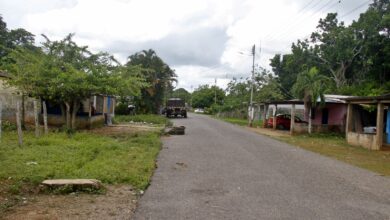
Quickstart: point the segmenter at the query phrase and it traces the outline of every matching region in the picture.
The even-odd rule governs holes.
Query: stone
[[[100,181],[95,179],[53,179],[49,180],[45,180],[41,183],[46,186],[53,187],[70,186],[74,187],[88,187],[96,189],[98,189],[102,186]]]

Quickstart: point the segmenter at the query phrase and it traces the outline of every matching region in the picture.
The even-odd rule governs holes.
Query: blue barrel
[[[390,109],[387,110],[387,116],[386,127],[387,141],[386,141],[389,145],[390,143]]]

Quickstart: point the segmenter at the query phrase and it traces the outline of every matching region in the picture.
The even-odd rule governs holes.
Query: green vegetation
[[[318,74],[329,78],[331,82],[324,88],[334,94],[357,95],[381,95],[390,92],[390,77],[389,73],[390,63],[389,59],[390,53],[389,29],[390,21],[390,4],[388,0],[374,0],[366,12],[362,13],[357,20],[353,21],[351,25],[347,26],[343,22],[338,20],[339,16],[335,13],[330,13],[324,18],[319,20],[317,29],[311,33],[310,38],[299,40],[291,45],[291,53],[282,55],[277,53],[271,60],[272,69],[278,78],[282,88],[290,94],[295,83],[301,83],[298,74],[309,70],[313,67],[318,68]]]
[[[125,66],[139,66],[144,69],[141,73],[143,77],[149,85],[141,89],[141,95],[134,98],[133,102],[137,107],[137,111],[144,114],[147,113],[152,113],[157,114],[168,92],[173,90],[173,86],[172,83],[177,81],[175,72],[158,56],[154,50],[149,49],[134,54],[128,57],[129,61]]]
[[[346,143],[345,137],[343,135],[327,134],[314,134],[310,135],[304,135],[281,137],[274,137],[283,141],[293,145],[298,146],[304,149],[325,155],[350,164],[373,171],[379,173],[383,175],[390,176],[390,151],[373,151],[360,147],[352,146]]]
[[[116,115],[114,120],[115,122],[116,123],[131,122],[131,121],[136,122],[141,122],[152,123],[156,125],[170,125],[171,122],[167,118],[160,115],[150,114],[146,114],[142,115]]]
[[[155,166],[155,159],[160,149],[161,144],[158,133],[145,132],[131,135],[123,135],[112,137],[84,132],[76,133],[70,138],[64,133],[52,133],[46,136],[39,138],[35,138],[33,133],[25,133],[25,143],[23,147],[18,147],[16,132],[6,132],[3,137],[0,147],[0,181],[11,181],[10,190],[14,193],[18,193],[21,186],[30,184],[35,186],[44,179],[61,178],[95,178],[109,184],[120,183],[127,183],[139,189],[145,189],[148,185]]]

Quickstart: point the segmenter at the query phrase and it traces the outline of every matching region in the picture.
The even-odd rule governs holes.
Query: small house
[[[350,96],[330,95],[324,95],[325,100],[323,104],[319,104],[311,109],[312,129],[313,132],[344,132],[345,130],[347,110],[347,105],[344,99]],[[308,123],[309,119],[305,113],[304,104],[303,100],[294,99],[292,100],[276,101],[265,103],[263,103],[263,119],[264,117],[266,122],[270,117],[274,117],[281,113],[288,114],[290,117],[290,119],[295,118],[298,114],[305,123],[296,123],[295,124],[296,120],[291,120],[290,126],[290,133],[306,133],[308,130]],[[275,119],[272,128],[276,129],[278,127]]]
[[[81,102],[81,105],[76,115],[76,128],[90,128],[102,126],[108,123],[108,117],[114,117],[115,111],[116,100],[114,96],[100,95],[95,95]],[[65,124],[65,119],[62,114],[61,107],[57,104],[52,103],[48,102],[47,106],[48,120],[49,125],[57,126],[61,126]]]
[[[6,86],[6,80],[10,77],[5,73],[0,71],[0,100],[2,107],[2,120],[9,121],[15,124],[16,120],[16,104],[18,101],[21,105],[21,119],[23,123],[34,124],[35,117],[34,114],[34,101],[35,99],[22,94],[17,88]],[[96,95],[83,101],[77,115],[76,123],[78,128],[89,128],[103,125],[107,120],[107,115],[114,116],[116,102],[115,101],[115,97],[104,95]],[[60,106],[47,101],[48,119],[48,124],[52,126],[61,126],[66,123],[62,116]],[[41,113],[43,113],[43,111],[39,105]]]
[[[386,146],[390,145],[390,94],[380,96],[354,97],[345,98],[347,105],[346,134],[347,142],[352,145],[361,146],[373,150],[381,150]]]
[[[19,102],[21,106],[21,119],[24,123],[33,124],[34,122],[34,99],[22,94],[17,88],[6,85],[6,80],[10,77],[5,73],[0,71],[0,100],[2,107],[2,120],[3,120],[15,123],[16,121],[16,103]]]

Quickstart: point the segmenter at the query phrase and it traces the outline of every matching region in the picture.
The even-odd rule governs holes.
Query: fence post
[[[23,137],[21,123],[20,106],[20,101],[17,101],[16,104],[16,121],[17,125],[18,139],[19,146],[22,146],[23,142]]]
[[[38,112],[38,105],[37,100],[34,100],[33,103],[34,107],[34,111],[35,127],[35,136],[38,137],[39,137],[40,133],[39,129]]]
[[[43,114],[44,124],[44,132],[46,136],[48,133],[48,126],[47,115],[47,111],[46,102],[44,101],[42,101]]]

